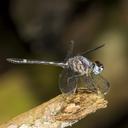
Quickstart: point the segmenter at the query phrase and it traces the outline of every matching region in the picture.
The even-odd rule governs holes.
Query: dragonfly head
[[[99,61],[95,61],[93,64],[92,70],[95,75],[97,75],[101,73],[104,69],[103,63],[102,65]]]

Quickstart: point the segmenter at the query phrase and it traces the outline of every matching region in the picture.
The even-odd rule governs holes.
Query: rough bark
[[[0,128],[63,128],[71,125],[77,122],[81,119],[87,116],[88,114],[93,113],[97,110],[103,108],[107,107],[107,101],[105,100],[103,95],[94,93],[80,92],[75,93],[77,94],[64,95],[62,94],[30,110],[29,111],[22,114],[3,124],[1,126],[0,124]]]

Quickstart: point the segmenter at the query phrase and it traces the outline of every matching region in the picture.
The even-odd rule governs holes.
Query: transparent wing
[[[59,87],[62,93],[74,93],[75,92],[77,87],[75,86],[77,86],[76,83],[76,79],[72,76],[74,76],[74,72],[69,68],[64,68],[61,73],[59,77]],[[69,43],[69,50],[68,48],[66,59],[65,57],[64,62],[66,62],[69,58],[73,56],[74,41],[72,39]]]
[[[108,92],[110,88],[110,84],[109,83],[103,76],[99,75],[93,75],[92,78],[93,78],[93,82],[95,86],[102,94],[106,95]]]
[[[105,44],[102,44],[94,48],[88,50],[80,54],[82,55],[86,55],[99,49],[105,46]]]
[[[65,63],[69,58],[73,56],[74,43],[74,41],[72,39],[69,43],[69,46],[66,57],[64,60]]]
[[[91,77],[90,76],[82,75],[84,76],[77,77],[76,80],[78,90],[86,90],[88,92],[96,92],[96,88],[94,82],[93,82]]]
[[[110,84],[109,83],[106,79],[99,75],[94,75],[88,76],[84,75],[76,78],[77,88],[80,89],[84,89],[88,91],[89,92],[95,92],[99,91],[103,94],[105,94],[103,95],[107,94],[110,88]]]
[[[72,69],[66,68],[64,69],[63,69],[59,77],[59,87],[62,93],[74,93],[75,92],[77,87],[76,83],[76,79],[74,77],[73,79],[74,73],[73,71],[70,70]]]

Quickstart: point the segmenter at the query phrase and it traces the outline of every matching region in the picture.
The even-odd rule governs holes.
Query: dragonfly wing
[[[64,69],[63,69],[59,77],[59,87],[62,93],[74,93],[75,92],[77,87],[76,86],[76,80],[74,77],[73,79],[74,73],[73,71],[70,70],[72,69],[66,68]]]
[[[91,77],[89,76],[84,75],[82,76],[81,76],[77,78],[76,77],[77,85],[78,89],[83,90],[85,90],[89,92],[95,92],[96,90],[96,89]]]
[[[91,76],[93,77],[93,83],[94,83],[96,88],[103,94],[105,94],[103,95],[107,94],[110,88],[110,84],[109,83],[103,76],[100,75]]]
[[[73,56],[74,43],[74,41],[72,39],[69,43],[69,50],[68,48],[66,59],[65,57],[64,62],[66,62],[69,58]]]

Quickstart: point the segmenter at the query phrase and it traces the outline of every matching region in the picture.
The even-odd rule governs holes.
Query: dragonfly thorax
[[[83,74],[84,76],[84,74],[88,74],[88,71],[92,69],[91,66],[92,68],[92,62],[90,61],[86,58],[82,56],[76,56],[72,58],[70,58],[68,59],[67,64],[68,65],[70,69],[79,74]]]

